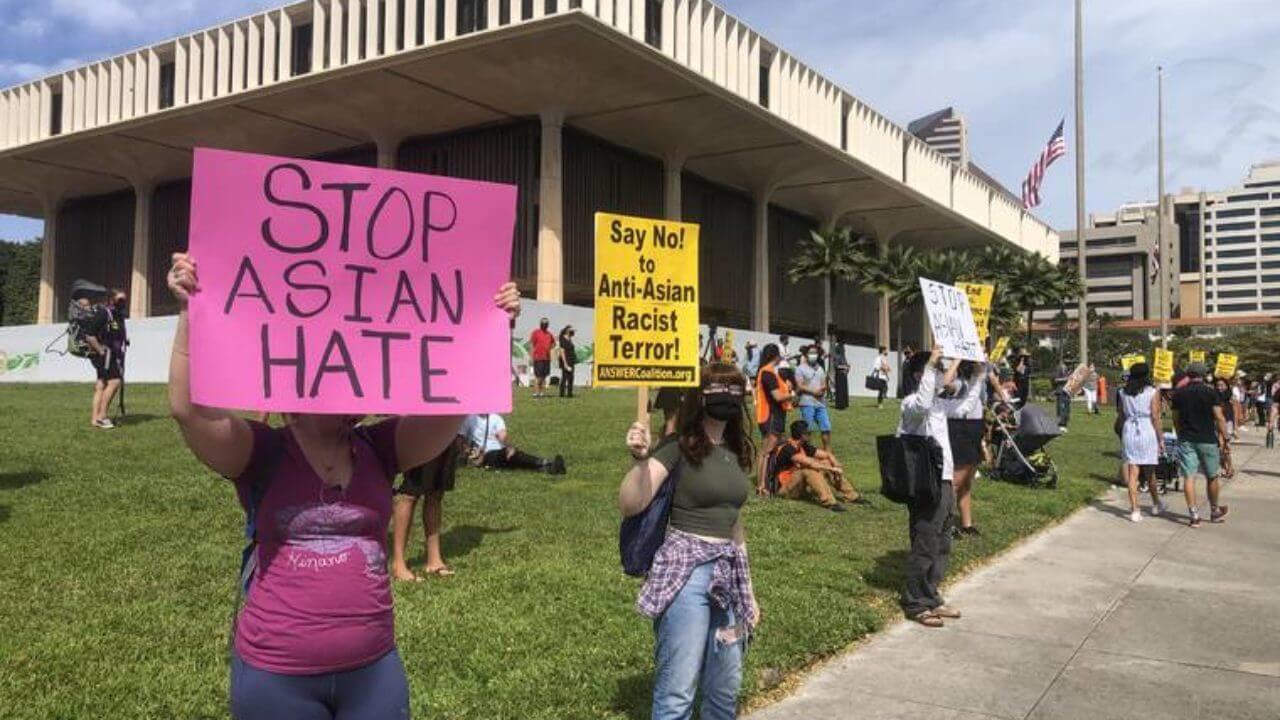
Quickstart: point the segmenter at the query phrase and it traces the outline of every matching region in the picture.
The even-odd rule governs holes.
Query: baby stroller
[[[1179,441],[1174,433],[1164,433],[1164,440],[1165,452],[1159,456],[1155,472],[1160,494],[1167,494],[1170,490],[1177,491],[1182,490],[1181,481],[1181,475],[1179,463],[1180,453]]]
[[[991,474],[993,478],[1035,487],[1057,488],[1058,472],[1055,464],[1045,448],[1049,442],[1061,434],[1055,421],[1038,407],[1030,406],[1017,410],[1001,402],[994,409],[992,416],[993,424],[993,439],[997,446],[996,454],[991,466]]]

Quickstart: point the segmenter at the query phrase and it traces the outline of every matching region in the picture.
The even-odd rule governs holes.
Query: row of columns
[[[541,114],[541,134],[536,297],[540,302],[562,303],[564,297],[563,136],[564,112],[550,109]],[[135,197],[134,230],[130,296],[132,318],[148,317],[151,305],[149,275],[151,260],[151,211],[156,182],[146,178],[133,181]],[[751,330],[768,332],[770,311],[769,205],[775,190],[770,186],[758,190],[753,197],[753,256],[755,269],[751,299]],[[61,200],[55,197],[45,201],[45,225],[37,322],[53,323],[58,310],[54,306],[54,270],[58,241],[57,226]],[[682,190],[683,156],[673,152],[664,159],[664,216],[671,220],[683,220]],[[391,134],[375,134],[378,168],[395,169],[402,137]],[[889,299],[882,295],[878,303],[877,343],[889,346]],[[838,218],[833,216],[824,221],[824,229],[833,229]],[[823,282],[824,302],[830,302],[830,288]],[[881,240],[881,248],[887,248],[887,241]]]

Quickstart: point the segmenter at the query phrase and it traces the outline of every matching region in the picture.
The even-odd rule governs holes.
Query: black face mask
[[[728,392],[703,394],[703,401],[704,407],[708,416],[716,420],[726,422],[741,416],[743,409],[743,396]]]

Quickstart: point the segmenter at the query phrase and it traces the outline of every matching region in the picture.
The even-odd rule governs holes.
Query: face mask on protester
[[[726,422],[741,416],[743,409],[743,389],[738,386],[711,385],[703,390],[703,405],[708,416],[719,421]]]
[[[817,364],[819,357],[818,353],[810,353],[806,356],[809,363],[813,365]]]

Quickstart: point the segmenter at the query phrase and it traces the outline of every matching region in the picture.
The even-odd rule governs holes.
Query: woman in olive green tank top
[[[655,676],[652,716],[653,720],[681,720],[691,717],[696,695],[701,694],[700,717],[709,720],[726,720],[736,717],[736,700],[741,683],[742,663],[748,639],[761,617],[752,587],[741,514],[751,486],[749,476],[755,451],[748,434],[744,403],[746,380],[736,366],[714,362],[703,369],[701,386],[686,392],[678,414],[676,436],[651,451],[648,425],[636,422],[626,440],[636,462],[624,478],[619,495],[619,508],[628,517],[642,512],[669,478],[676,482],[666,538],[657,553],[636,604],[638,612],[653,620],[655,636]]]

